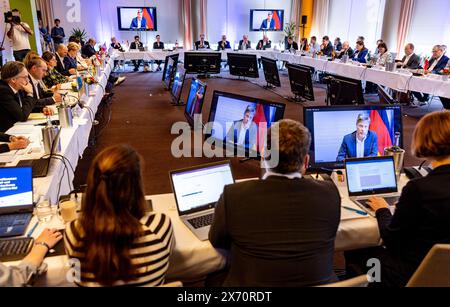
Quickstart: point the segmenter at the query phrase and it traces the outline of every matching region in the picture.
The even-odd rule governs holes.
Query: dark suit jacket
[[[164,43],[162,42],[160,42],[159,47],[157,42],[154,42],[153,47],[153,49],[158,50],[163,50],[164,48]]]
[[[446,67],[448,63],[449,59],[447,56],[443,55],[439,62],[438,63],[434,68],[432,72],[434,73],[438,73]],[[431,59],[429,64],[430,66],[434,64],[435,59]]]
[[[125,51],[121,45],[120,43],[115,43],[117,44],[111,43],[110,47],[111,45],[111,49],[112,48],[116,50],[120,50],[118,51],[123,52]]]
[[[71,76],[71,75],[68,69],[67,70],[64,64],[64,61],[61,61],[58,55],[56,53],[55,55],[57,62],[56,70],[61,74],[65,76]]]
[[[343,59],[341,58],[345,55],[348,55],[350,59],[351,58],[352,58],[354,54],[353,50],[350,46],[346,51],[342,51],[337,57],[339,59]]]
[[[323,54],[324,55],[331,57],[333,52],[333,46],[330,41],[329,43],[326,47],[321,50],[321,51]]]
[[[198,40],[195,44],[195,49],[198,50],[200,49],[200,46],[201,42],[199,41]],[[208,41],[204,41],[204,46],[206,49],[210,49],[210,45]]]
[[[221,44],[222,44],[222,41],[219,41],[218,44],[218,51],[229,49],[231,49],[231,46],[229,41],[226,41],[225,45],[223,48]]]
[[[352,58],[357,61],[361,63],[366,63],[366,57],[369,51],[367,48],[366,48],[361,51],[362,52],[355,51]]]
[[[237,49],[242,50],[244,49],[244,42],[242,39],[239,43],[239,48]],[[247,46],[246,44],[246,49],[251,49],[251,41],[248,41]]]
[[[9,144],[10,135],[8,135],[4,133],[0,132],[0,142],[8,142]],[[0,153],[2,153],[9,152],[10,150],[8,144],[0,144]]]
[[[37,90],[38,92],[37,94],[35,87],[33,86],[33,97],[37,100],[35,107],[32,112],[38,113],[42,112],[43,108],[46,106],[55,104],[55,102],[52,97],[53,97],[53,93],[45,91],[38,83]],[[28,81],[33,85],[32,81],[31,76]],[[40,99],[38,99],[38,93],[40,94],[39,95]]]
[[[338,44],[334,46],[334,49],[337,51],[341,51],[342,49],[342,43],[339,42]]]
[[[138,50],[139,48],[143,48],[143,44],[142,42],[136,43],[135,41],[130,44],[130,49],[131,49],[135,50],[134,49]]]
[[[267,29],[268,23],[268,22],[266,18],[262,23],[260,29],[260,30]],[[275,30],[275,21],[276,20],[272,19],[269,26],[269,30]]]
[[[418,69],[420,66],[420,57],[414,53],[411,57],[405,67],[404,65],[403,68],[414,69]],[[406,60],[407,56],[405,55],[402,60],[402,63]]]
[[[286,43],[286,50],[294,49],[295,50],[299,50],[298,44],[295,42],[293,42],[291,46],[289,43]]]
[[[64,59],[64,64],[66,69],[68,70],[73,69],[77,69],[78,65],[77,64],[77,60],[73,58],[69,57],[71,56],[66,56]]]
[[[26,122],[30,114],[35,106],[37,101],[32,97],[28,96],[20,91],[19,92],[20,96],[21,94],[22,107],[20,107],[20,103],[18,98],[10,87],[7,83],[1,80],[0,83],[0,132],[4,132],[11,128],[15,123],[20,122]]]
[[[436,244],[450,244],[450,189],[448,188],[450,180],[450,165],[435,168],[426,178],[410,181],[403,190],[395,213],[393,217],[388,209],[382,209],[377,212],[377,218],[381,236],[387,248],[388,254],[394,262],[393,268],[399,276],[400,286],[404,286],[416,270],[430,249]]]
[[[356,132],[353,133],[348,135],[344,137],[337,159],[337,161],[342,161],[348,158],[357,158],[357,149]],[[364,144],[364,157],[374,157],[378,156],[378,138],[376,133],[372,131],[369,131]]]
[[[217,204],[214,221],[210,231],[209,238],[214,247],[231,251],[231,266],[224,286],[279,287],[293,287],[326,284],[334,281],[333,265],[334,245],[336,234],[340,221],[341,199],[337,190],[333,183],[301,179],[290,180],[280,177],[270,177],[264,181],[252,181],[226,186]]]
[[[93,48],[90,44],[86,44],[82,47],[81,52],[82,56],[85,58],[89,58],[96,54],[96,51],[94,47]]]
[[[262,40],[261,39],[258,43],[257,47],[255,48],[258,50],[264,50],[272,48],[270,39],[266,45],[264,45],[264,41]]]
[[[138,20],[136,16],[135,19],[134,17],[130,26],[130,29],[137,29],[138,27]],[[146,18],[142,17],[141,20],[141,27],[138,29],[147,29],[147,22]]]

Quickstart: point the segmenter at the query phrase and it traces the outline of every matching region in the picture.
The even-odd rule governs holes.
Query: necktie
[[[23,104],[22,106],[22,102],[20,92],[18,92],[17,91],[16,96],[19,101],[19,104],[22,109]]]

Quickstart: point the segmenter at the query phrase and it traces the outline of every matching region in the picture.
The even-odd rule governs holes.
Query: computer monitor
[[[162,80],[164,83],[166,75],[169,62],[169,59],[172,59],[174,64],[177,64],[179,60],[179,54],[175,54],[167,56],[166,55],[165,62],[165,63],[162,76]]]
[[[172,84],[171,93],[172,99],[174,104],[181,105],[179,104],[183,105],[183,103],[180,103],[180,100],[183,88],[186,73],[184,67],[181,65],[177,65],[177,69],[174,75]]]
[[[259,72],[257,60],[257,56],[252,54],[232,53],[227,53],[228,60],[228,64],[230,68],[230,74],[234,76],[254,78],[259,78]]]
[[[220,74],[221,68],[221,61],[222,53],[214,52],[186,52],[184,55],[184,67],[188,74]]]
[[[0,214],[19,212],[22,208],[27,208],[33,205],[33,186],[32,167],[7,167],[5,168],[0,168]]]
[[[261,57],[265,78],[266,81],[269,87],[270,86],[281,87],[281,85],[278,68],[277,63],[277,61],[269,58],[263,57]]]
[[[328,81],[328,95],[329,105],[358,105],[365,104],[364,98],[363,94],[362,81],[335,75],[331,75],[327,77]]]
[[[382,104],[388,105],[391,104],[395,104],[395,101],[393,97],[388,93],[386,89],[381,86],[378,86],[378,93],[381,105]]]
[[[310,130],[312,138],[312,143],[310,151],[311,160],[309,166],[313,171],[343,169],[345,159],[380,156],[384,155],[384,149],[395,145],[403,147],[403,130],[401,106],[391,105],[365,105],[363,106],[339,106],[317,107],[308,107],[304,108],[304,124]],[[357,133],[361,139],[365,139],[364,148],[364,153],[358,152],[357,147]]]
[[[217,91],[214,91],[209,118],[210,127],[210,132],[206,136],[207,142],[229,149],[233,148],[234,152],[244,153],[248,157],[259,157],[262,149],[264,148],[267,135],[267,130],[276,122],[284,118],[285,104],[266,101],[261,99]],[[241,127],[244,125],[248,127],[246,133],[241,133]]]
[[[289,77],[291,88],[291,90],[294,95],[294,100],[300,100],[300,97],[310,101],[315,101],[312,79],[311,70],[309,67],[295,64],[287,64],[286,66],[288,70]]]
[[[174,62],[172,58],[169,58],[167,64],[167,68],[165,72],[163,82],[167,89],[170,90],[173,79],[174,73],[176,68],[176,64]]]
[[[187,120],[191,127],[194,127],[194,123],[195,115],[200,115],[201,117],[204,101],[204,99],[206,94],[207,84],[195,78],[192,78],[189,94],[186,104],[185,113],[186,120]]]

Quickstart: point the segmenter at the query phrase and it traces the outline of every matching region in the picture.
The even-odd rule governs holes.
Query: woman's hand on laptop
[[[368,203],[374,212],[376,212],[381,209],[389,208],[389,205],[383,198],[373,197],[369,199]]]

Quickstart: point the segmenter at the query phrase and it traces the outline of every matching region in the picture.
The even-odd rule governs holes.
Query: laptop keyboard
[[[0,239],[0,261],[13,261],[22,259],[26,255],[28,254],[31,249],[33,245],[34,239],[32,238],[16,238],[12,239]]]
[[[201,216],[187,221],[196,229],[198,229],[209,226],[212,224],[214,218],[214,214],[210,214],[210,215]]]
[[[399,199],[399,197],[383,197],[383,198],[389,205],[390,206],[394,206],[398,203]],[[358,202],[362,204],[364,206],[369,209],[372,208],[369,205],[369,200],[367,199],[363,200],[358,200]]]
[[[1,215],[0,218],[0,228],[4,228],[16,226],[21,226],[25,225],[28,221],[29,216],[30,214],[28,213],[26,214],[19,214],[5,215]]]

